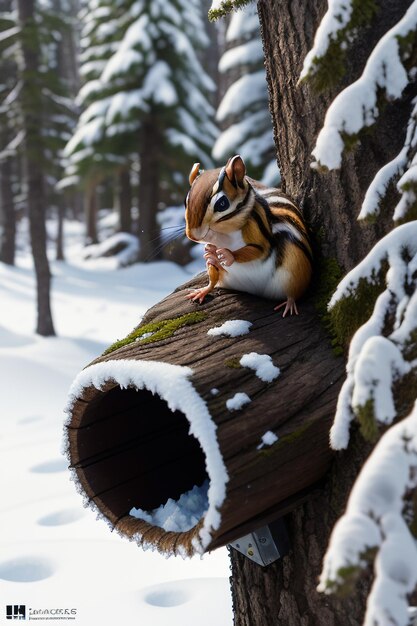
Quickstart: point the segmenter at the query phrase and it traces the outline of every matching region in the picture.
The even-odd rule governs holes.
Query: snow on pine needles
[[[417,586],[417,546],[409,527],[415,513],[407,502],[411,492],[417,488],[417,402],[410,416],[389,429],[383,436],[365,464],[352,490],[346,512],[335,526],[325,558],[318,591],[329,593],[345,588],[370,562],[374,561],[374,582],[368,598],[364,626],[392,624],[396,626],[409,626],[408,596]],[[417,338],[417,222],[410,222],[396,228],[377,243],[365,259],[341,281],[329,305],[330,310],[360,289],[361,281],[374,282],[381,274],[382,267],[386,266],[386,286],[377,299],[371,316],[356,332],[351,342],[347,366],[347,377],[339,396],[335,419],[331,431],[331,446],[336,449],[347,448],[350,424],[355,417],[361,422],[363,435],[377,437],[379,426],[390,426],[398,414],[395,397],[396,386],[401,382],[413,389],[417,372],[417,355],[415,349]]]
[[[373,586],[368,599],[364,626],[384,625],[409,626],[408,595],[413,592],[417,584],[417,549],[416,542],[404,518],[404,500],[411,490],[417,489],[417,403],[411,414],[385,433],[364,466],[352,490],[346,511],[334,528],[326,555],[318,589],[323,592],[330,593],[347,585],[367,566],[373,552],[376,551]]]
[[[335,99],[327,111],[323,128],[320,132],[313,153],[316,160],[315,167],[324,167],[330,169],[339,168],[345,145],[345,136],[355,136],[365,127],[369,127],[375,123],[379,115],[378,99],[384,93],[386,100],[390,101],[400,98],[411,78],[410,71],[406,69],[411,53],[410,47],[403,43],[417,27],[417,2],[414,1],[402,19],[389,31],[380,40],[369,57],[362,75],[359,79],[344,89]]]
[[[372,283],[380,271],[383,263],[388,263],[389,269],[386,276],[386,287],[377,299],[372,315],[357,331],[351,341],[347,366],[347,378],[340,393],[335,420],[331,432],[331,446],[336,449],[346,448],[349,440],[349,424],[355,416],[360,417],[363,412],[381,424],[391,424],[396,415],[393,391],[394,383],[417,367],[417,359],[409,351],[417,331],[417,222],[411,222],[398,227],[376,244],[367,257],[344,278],[339,285],[329,304],[330,310],[344,298],[354,293],[362,279]],[[393,318],[393,330],[387,337],[381,336],[389,315]]]

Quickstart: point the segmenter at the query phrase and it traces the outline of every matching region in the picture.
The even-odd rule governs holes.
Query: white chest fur
[[[231,266],[226,268],[227,272],[222,273],[219,283],[219,286],[249,293],[272,299],[287,297],[287,286],[289,282],[290,276],[289,272],[282,268],[277,269],[275,262],[275,252],[269,258],[264,261],[258,260],[246,263],[240,263],[234,262]]]

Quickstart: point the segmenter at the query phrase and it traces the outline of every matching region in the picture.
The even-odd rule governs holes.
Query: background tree
[[[302,203],[321,251],[319,286],[336,277],[338,265],[344,271],[353,269],[333,296],[330,323],[340,343],[349,346],[348,377],[341,394],[331,444],[341,450],[347,447],[351,422],[351,440],[345,452],[339,452],[320,494],[288,517],[293,551],[281,561],[263,571],[237,553],[232,554],[234,604],[237,624],[362,624],[369,587],[369,575],[357,582],[358,574],[375,561],[375,580],[367,604],[366,624],[408,624],[407,597],[416,586],[416,548],[410,533],[414,523],[414,508],[406,502],[415,485],[415,413],[387,432],[365,466],[350,496],[347,512],[335,529],[320,582],[320,591],[354,591],[345,599],[317,593],[316,586],[332,528],[344,509],[355,477],[371,447],[369,438],[379,437],[380,427],[408,414],[415,399],[416,355],[415,313],[416,271],[416,222],[407,223],[392,230],[392,206],[395,220],[412,218],[414,208],[414,119],[416,32],[416,2],[350,3],[329,2],[327,15],[325,2],[278,3],[260,0],[259,5],[277,152],[284,188]],[[224,12],[226,3],[215,2],[212,14]],[[357,215],[373,217],[370,223],[357,223]],[[351,420],[359,419],[362,435]],[[310,167],[312,152],[315,158],[314,168]],[[394,184],[402,174],[398,190]]]
[[[240,11],[233,13],[226,34],[227,49],[223,54],[219,63],[219,71],[228,78],[229,85],[218,107],[216,116],[217,120],[222,126],[222,130],[213,147],[213,158],[220,163],[224,163],[232,155],[238,153],[243,157],[248,166],[248,170],[254,178],[261,179],[268,185],[279,184],[279,174],[277,169],[271,119],[268,102],[268,93],[265,75],[264,60],[258,17],[255,4],[249,4]]]
[[[1,79],[0,84],[0,120],[1,124],[0,137],[0,210],[1,226],[0,249],[0,261],[13,266],[15,260],[16,216],[16,210],[14,198],[14,176],[16,149],[16,141],[10,123],[8,97],[12,90],[15,83],[16,67],[13,51],[18,30],[15,18],[11,12],[12,4],[11,0],[3,0],[0,4],[0,26],[1,40],[0,49],[1,53],[0,70]]]
[[[116,138],[112,134],[107,138],[104,131],[105,125],[104,114],[109,101],[108,87],[99,80],[107,62],[118,48],[118,44],[127,26],[132,20],[131,14],[126,10],[126,5],[105,0],[90,0],[80,12],[79,18],[82,25],[80,43],[80,74],[83,84],[76,98],[76,103],[80,111],[77,126],[65,149],[66,165],[66,177],[60,182],[61,187],[80,186],[84,193],[84,205],[86,224],[86,243],[98,243],[97,216],[99,205],[97,194],[99,184],[108,177],[116,177],[120,173],[121,180],[116,186],[122,185],[125,191],[120,204],[120,215],[125,229],[130,228],[131,197],[126,192],[130,188],[129,165],[129,151],[133,150],[133,134],[137,129],[137,125],[120,129]]]
[[[18,11],[4,15],[0,24],[4,30],[1,39],[2,63],[5,70],[0,111],[2,125],[0,150],[2,163],[2,202],[7,219],[4,234],[11,251],[15,234],[15,215],[14,198],[18,191],[26,203],[30,224],[31,242],[36,273],[38,309],[37,332],[43,335],[54,334],[50,304],[50,273],[47,255],[46,208],[59,205],[55,185],[62,172],[60,156],[73,124],[73,106],[59,71],[59,52],[63,35],[69,27],[66,17],[54,14],[54,7],[47,3],[40,5],[22,0],[17,6]]]
[[[140,253],[141,260],[148,260],[155,253],[157,228],[156,213],[161,199],[161,191],[164,187],[173,190],[183,188],[186,174],[192,160],[203,159],[209,166],[211,162],[209,150],[217,131],[212,121],[214,113],[207,94],[215,87],[201,65],[197,51],[207,44],[199,3],[176,0],[172,2],[138,0],[123,5],[122,18],[117,25],[118,47],[103,65],[99,80],[83,88],[94,100],[81,115],[77,132],[67,146],[67,153],[72,161],[81,164],[84,155],[97,164],[105,154],[108,161],[110,154],[114,162],[126,162],[128,155],[135,151],[139,155],[140,177],[138,194]]]

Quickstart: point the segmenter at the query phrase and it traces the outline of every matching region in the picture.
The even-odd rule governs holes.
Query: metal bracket
[[[230,543],[229,545],[243,554],[248,558],[258,564],[264,567],[269,565],[289,553],[289,540],[284,520],[281,518],[268,525],[259,528],[235,541]]]

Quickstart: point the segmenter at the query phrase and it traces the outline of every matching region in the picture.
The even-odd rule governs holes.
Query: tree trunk
[[[14,202],[12,184],[12,161],[10,157],[0,162],[0,198],[1,220],[2,230],[0,244],[0,261],[9,265],[14,265],[15,259],[16,216]]]
[[[296,86],[303,60],[311,47],[316,29],[327,8],[327,3],[322,0],[281,1],[259,0],[258,4],[266,61],[267,75],[278,162],[285,190],[299,201],[311,226],[313,237],[323,256],[335,258],[345,270],[350,269],[365,255],[378,238],[392,226],[388,218],[381,218],[377,225],[361,225],[356,220],[366,189],[382,164],[396,155],[402,146],[411,95],[394,109],[388,105],[377,125],[377,132],[365,136],[358,147],[344,157],[341,171],[321,174],[310,168],[311,154],[326,111],[336,92],[316,94],[309,83]],[[235,550],[231,550],[232,570],[232,590],[236,626],[357,626],[362,623],[367,589],[366,581],[357,586],[352,597],[342,599],[318,594],[316,588],[323,558],[334,523],[344,510],[350,489],[369,449],[360,436],[354,433],[348,452],[339,453],[327,476],[324,488],[318,496],[289,515],[287,521],[291,544],[290,555],[264,569],[251,562]],[[349,54],[346,82],[359,77],[367,57],[378,39],[404,12],[410,2],[385,0],[372,26],[363,30]],[[396,199],[394,189],[390,200]]]
[[[159,197],[159,144],[160,140],[157,123],[151,115],[143,124],[140,139],[140,178],[138,194],[139,214],[139,239],[140,243],[139,260],[145,262],[161,258],[159,238],[159,227],[156,219]]]
[[[63,202],[64,198],[62,196],[58,196],[57,219],[57,229],[56,252],[56,259],[60,261],[65,260],[64,247],[64,226],[65,208]]]
[[[118,197],[119,219],[120,232],[132,233],[132,219],[131,215],[132,199],[132,191],[130,177],[130,172],[128,166],[119,172],[118,183]]]
[[[37,283],[37,308],[38,316],[36,330],[38,334],[46,336],[55,335],[50,304],[50,286],[51,278],[46,246],[47,242],[45,218],[45,205],[44,180],[42,168],[43,160],[43,147],[41,131],[42,125],[42,108],[40,88],[36,88],[36,76],[38,75],[39,43],[34,17],[34,0],[18,0],[18,14],[21,27],[21,43],[23,62],[21,98],[25,132],[25,168],[27,187],[31,243]]]
[[[86,245],[98,243],[97,222],[98,211],[97,190],[97,181],[93,180],[87,184],[84,198],[85,208],[86,232]]]

